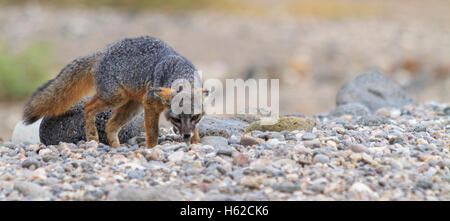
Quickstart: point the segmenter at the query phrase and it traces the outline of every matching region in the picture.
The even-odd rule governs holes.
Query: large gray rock
[[[383,107],[400,108],[405,105],[413,103],[413,101],[409,95],[397,84],[378,72],[368,72],[359,75],[345,84],[338,93],[336,99],[336,106],[339,106],[350,103],[360,103],[369,108],[372,112]]]
[[[11,139],[12,142],[17,144],[22,143],[27,143],[25,142],[32,143],[38,143],[40,142],[39,135],[39,129],[42,119],[41,119],[29,125],[25,125],[23,121],[18,122],[15,127],[13,131],[13,133]]]
[[[216,148],[227,147],[228,145],[228,141],[226,138],[219,136],[203,136],[200,141],[201,143],[206,145],[210,145]]]
[[[359,103],[349,103],[342,105],[338,106],[328,114],[331,117],[339,117],[345,115],[350,115],[354,117],[362,116],[366,116],[370,114],[370,110],[365,106]]]
[[[85,131],[84,108],[84,102],[88,100],[88,97],[81,102],[77,104],[64,114],[56,117],[45,117],[42,121],[39,130],[40,141],[46,145],[57,145],[59,142],[76,143],[82,140],[86,140]],[[119,133],[119,139],[121,143],[123,143],[145,131],[144,122],[144,116],[142,112],[140,115],[138,115],[121,129]],[[112,117],[112,111],[108,110],[100,113],[96,117],[96,125],[101,143],[108,144],[105,129],[106,122]]]
[[[228,138],[232,135],[236,135],[238,134],[245,133],[248,123],[243,121],[231,118],[218,118],[204,116],[198,125],[199,134],[201,137],[208,136],[220,136]]]

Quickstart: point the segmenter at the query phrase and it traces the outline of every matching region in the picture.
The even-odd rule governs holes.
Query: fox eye
[[[191,121],[197,122],[201,119],[201,115],[194,115],[191,119]]]
[[[175,123],[179,124],[181,121],[179,118],[171,118],[170,120]]]

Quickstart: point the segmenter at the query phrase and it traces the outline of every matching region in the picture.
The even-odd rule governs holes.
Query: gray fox
[[[97,129],[94,122],[96,114],[107,109],[114,109],[112,117],[107,123],[105,130],[110,147],[119,147],[118,130],[144,109],[145,115],[146,143],[148,148],[155,146],[158,140],[160,114],[165,111],[164,115],[186,142],[198,143],[200,139],[196,125],[201,119],[204,113],[173,113],[170,107],[171,99],[181,90],[173,90],[171,86],[173,82],[179,79],[184,79],[190,84],[193,92],[200,93],[202,97],[207,91],[202,89],[202,81],[194,65],[161,40],[151,37],[139,37],[141,38],[123,39],[109,45],[105,51],[98,52],[88,56],[76,59],[65,67],[57,76],[36,90],[31,96],[25,107],[23,116],[25,124],[30,124],[45,116],[50,117],[60,115],[70,109],[72,105],[83,98],[95,87],[96,93],[85,105],[84,117],[85,121],[85,131],[87,140],[99,141]]]

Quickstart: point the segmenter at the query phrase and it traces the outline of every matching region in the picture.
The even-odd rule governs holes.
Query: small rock
[[[398,109],[392,109],[390,113],[390,117],[393,118],[397,118],[401,116],[401,111]]]
[[[352,151],[356,153],[360,153],[364,152],[367,153],[368,151],[368,150],[364,145],[360,144],[351,144],[349,147]]]
[[[268,171],[272,170],[272,161],[267,159],[258,159],[250,163],[249,167],[256,171],[265,172],[263,171]]]
[[[276,185],[272,188],[275,190],[277,190],[281,192],[292,193],[300,189],[300,186],[298,185],[296,185],[292,183],[281,183],[283,184]]]
[[[309,119],[297,117],[282,117],[278,119],[277,123],[270,125],[261,125],[261,122],[259,121],[254,122],[250,124],[247,128],[246,132],[249,132],[257,130],[262,131],[274,131],[278,132],[285,131],[303,130],[311,132],[312,130],[315,126],[315,122]]]
[[[240,183],[242,185],[246,187],[252,188],[254,189],[259,188],[259,184],[256,178],[257,177],[249,176],[245,176],[241,178]]]
[[[164,159],[164,153],[163,151],[159,149],[154,148],[152,149],[145,154],[145,158],[150,161],[150,160],[159,161],[165,160]]]
[[[316,148],[321,147],[321,142],[317,139],[313,140],[308,140],[303,142],[304,146],[307,147],[312,148]]]
[[[239,153],[233,156],[232,164],[233,163],[235,165],[240,165],[249,164],[250,162],[249,158],[244,154],[240,153]]]
[[[231,157],[234,151],[233,148],[219,148],[217,151],[217,155],[224,155],[229,156]]]
[[[129,172],[127,176],[128,178],[133,179],[143,180],[145,175],[145,172],[138,170],[133,170]]]
[[[373,193],[372,189],[363,183],[359,182],[355,182],[350,188],[350,191],[353,192],[360,193],[364,193],[373,194]]]
[[[136,136],[134,137],[129,140],[128,139],[128,143],[133,145],[135,144],[139,144],[145,142],[146,142],[146,137],[144,136]]]
[[[312,133],[306,132],[308,133],[306,133],[302,136],[302,140],[312,140],[316,138],[316,135]]]
[[[162,150],[166,152],[175,151],[176,151],[181,148],[185,146],[185,145],[183,142],[182,144],[178,144],[166,146],[162,147]]]
[[[364,162],[374,166],[377,165],[377,162],[373,160],[373,158],[369,155],[365,153],[364,153],[360,156],[362,156],[362,159]]]
[[[232,135],[236,135],[240,134],[245,131],[245,129],[248,125],[248,123],[237,119],[229,118],[221,118],[207,117],[203,117],[197,126],[199,131],[199,135],[202,137],[207,136],[219,136],[228,138]]]
[[[173,153],[168,156],[168,160],[172,162],[177,162],[183,160],[185,153],[182,151],[177,151]]]
[[[415,186],[418,188],[425,189],[431,189],[433,187],[433,183],[431,181],[424,179],[420,179],[420,180],[416,182]]]
[[[310,190],[317,193],[323,193],[325,189],[325,185],[319,183],[317,184],[313,184],[310,186],[308,186],[308,190]]]
[[[34,168],[38,168],[40,164],[37,160],[28,158],[24,160],[21,165],[22,165],[23,168],[27,168],[28,169],[32,166],[34,166]]]
[[[97,149],[99,145],[96,141],[92,140],[90,141],[89,141],[85,143],[86,147],[86,149],[88,149],[92,148],[96,150]]]
[[[256,138],[249,136],[243,136],[242,138],[241,136],[240,143],[241,145],[246,146],[261,145],[263,141],[262,139]]]
[[[41,156],[42,156],[52,153],[52,151],[50,149],[46,148],[44,149],[39,150],[39,153],[37,153]]]
[[[450,116],[450,106],[446,107],[443,111],[447,116]]]
[[[57,155],[53,154],[47,154],[43,156],[42,155],[42,160],[45,162],[53,161],[57,161],[59,158]]]
[[[390,110],[387,108],[381,108],[377,110],[376,113],[376,114],[381,116],[384,117],[390,117]]]
[[[201,143],[206,145],[210,145],[216,148],[223,147],[227,147],[228,145],[228,141],[226,138],[219,136],[204,136],[206,137],[202,137],[200,141]]]
[[[239,144],[239,138],[238,140],[237,136],[233,135],[228,139],[228,144],[232,145],[233,144]]]
[[[318,155],[314,156],[313,161],[313,163],[321,163],[325,164],[329,162],[329,157],[322,154],[316,154]]]
[[[281,141],[275,138],[271,139],[270,138],[267,142],[268,145],[271,146],[277,147],[278,145],[282,144],[286,144],[286,141]]]

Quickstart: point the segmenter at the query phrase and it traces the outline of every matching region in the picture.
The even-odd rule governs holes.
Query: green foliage
[[[51,54],[52,49],[49,43],[41,41],[37,41],[30,44],[26,49],[19,53],[12,53],[5,45],[0,43],[0,100],[18,100],[25,99],[38,87],[48,80],[51,66],[53,60]]]

